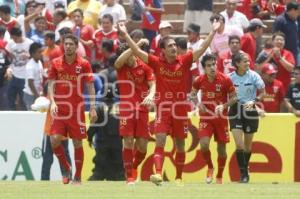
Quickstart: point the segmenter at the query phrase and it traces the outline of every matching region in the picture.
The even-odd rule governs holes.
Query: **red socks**
[[[56,156],[58,158],[59,162],[64,168],[65,169],[67,170],[65,171],[70,171],[70,168],[71,166],[68,162],[66,158],[64,150],[62,146],[62,145],[57,146],[59,147],[53,148],[53,152]]]
[[[182,179],[182,174],[185,161],[186,154],[184,153],[186,152],[176,152],[175,160],[176,170],[176,178],[174,179]]]
[[[123,162],[126,174],[126,177],[127,179],[132,177],[132,173],[133,159],[133,150],[131,149],[123,148],[123,152],[122,150],[123,156]]]
[[[162,170],[164,159],[164,148],[162,147],[156,147],[154,153],[154,162],[156,170],[156,173],[161,175],[162,174]]]
[[[136,150],[134,159],[133,164],[133,169],[137,169],[139,165],[144,159],[146,155],[146,153],[141,153],[140,151]]]
[[[216,178],[222,178],[223,174],[223,172],[226,162],[227,157],[222,157],[218,156],[217,163],[218,161],[218,172]]]
[[[213,164],[211,158],[211,154],[210,150],[206,151],[201,150],[203,156],[207,164],[209,169],[213,169]]]
[[[75,165],[76,167],[75,178],[81,179],[81,175],[83,164],[84,156],[84,152],[82,147],[78,148],[75,148]]]

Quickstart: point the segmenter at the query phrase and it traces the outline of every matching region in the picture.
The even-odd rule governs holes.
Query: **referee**
[[[250,62],[248,57],[245,53],[241,52],[234,55],[232,59],[232,64],[237,70],[229,75],[236,89],[238,97],[238,102],[230,107],[229,113],[229,117],[230,129],[233,135],[235,141],[236,147],[236,156],[238,164],[240,171],[240,183],[249,183],[248,165],[251,155],[251,150],[252,142],[254,135],[258,128],[259,122],[259,117],[258,108],[256,107],[256,103],[262,100],[265,94],[265,87],[264,83],[259,74],[249,69]]]

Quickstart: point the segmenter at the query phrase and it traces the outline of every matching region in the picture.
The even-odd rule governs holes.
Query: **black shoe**
[[[249,176],[250,175],[242,175],[240,179],[239,183],[248,183],[250,179]]]

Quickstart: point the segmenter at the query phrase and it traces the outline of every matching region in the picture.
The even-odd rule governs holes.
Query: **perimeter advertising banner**
[[[300,120],[291,114],[266,114],[268,115],[260,120],[259,132],[255,135],[253,147],[253,153],[250,164],[251,182],[291,182],[300,181]],[[42,157],[41,149],[42,143],[45,114],[30,112],[0,112],[0,179],[5,180],[40,180]],[[185,164],[183,177],[185,182],[203,182],[205,178],[207,167],[206,167],[199,150],[199,140],[197,136],[198,118],[195,116],[191,116],[191,123],[188,136],[186,143],[187,158]],[[172,140],[168,137],[166,149],[164,169],[164,178],[167,180],[174,180],[175,174],[175,146]],[[227,148],[228,154],[227,164],[224,173],[224,182],[234,181],[238,179],[238,172],[237,165],[234,154],[235,146],[232,138]],[[148,153],[146,159],[140,166],[140,176],[142,180],[147,180],[154,170],[153,166],[152,155],[154,148],[154,141],[150,141],[148,148]],[[93,167],[92,159],[94,155],[94,151],[84,142],[85,158],[85,162],[83,170],[83,178],[86,179],[91,175],[91,171]],[[51,180],[61,180],[61,175],[56,158],[54,158],[54,164],[51,171]],[[212,158],[217,171],[217,161],[216,144],[212,139],[211,146]],[[72,146],[69,151],[73,151]],[[152,120],[154,115],[151,115]]]

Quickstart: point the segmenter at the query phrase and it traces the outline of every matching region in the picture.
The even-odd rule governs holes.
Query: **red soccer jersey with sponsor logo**
[[[250,55],[250,56],[252,60],[256,60],[256,40],[253,35],[254,34],[248,33],[244,34],[241,38],[241,50]]]
[[[232,55],[231,51],[227,51],[227,52],[222,53],[219,55],[216,65],[217,63],[217,68],[219,72],[221,72],[225,74],[228,74],[236,70],[234,66],[232,66]],[[250,69],[254,70],[254,65],[253,61],[250,56],[246,53],[242,51],[239,51],[246,54],[247,55],[248,55],[250,62]]]
[[[84,25],[80,27],[80,38],[85,41],[89,41],[91,40],[92,42],[94,33],[94,28],[90,25]],[[91,48],[83,44],[84,48],[85,49],[87,58],[91,59],[92,53]],[[76,33],[76,25],[73,29],[73,33]]]
[[[214,82],[210,82],[206,74],[201,75],[196,78],[193,84],[193,88],[197,90],[201,90],[201,103],[205,105],[205,106],[209,111],[205,113],[200,113],[200,115],[212,115],[215,111],[215,107],[218,105],[226,103],[228,100],[228,95],[236,90],[230,78],[224,74],[220,72],[217,72],[213,81]],[[227,114],[227,110],[224,110],[223,114]]]
[[[67,64],[65,61],[64,56],[54,59],[52,62],[50,70],[49,69],[48,79],[52,80],[56,80],[55,85],[54,83],[55,89],[54,98],[56,103],[58,107],[58,112],[63,114],[67,114],[71,112],[78,112],[84,110],[84,102],[83,98],[84,84],[88,82],[93,82],[93,75],[91,67],[88,61],[84,59],[77,55],[75,61],[71,64]]]
[[[102,60],[103,58],[103,56],[101,50],[102,41],[105,39],[109,40],[113,40],[114,42],[114,49],[117,49],[117,45],[118,37],[117,32],[114,30],[108,33],[104,33],[100,28],[98,31],[97,29],[94,33],[93,39],[94,39],[96,54],[96,59],[98,60]]]
[[[161,21],[161,13],[155,12],[150,12],[152,15],[155,21],[154,23],[150,24],[146,17],[145,18],[145,14],[142,15],[142,21],[141,28],[144,29],[152,30],[157,31],[159,30],[159,25]],[[150,5],[151,7],[155,7],[154,2],[153,4],[153,0],[145,0],[145,6],[149,6]]]
[[[273,59],[277,67],[278,72],[277,75],[276,79],[277,79],[282,82],[284,89],[284,94],[287,92],[289,85],[291,81],[291,72],[287,71],[284,67],[280,62],[280,58],[278,57],[273,56]],[[285,49],[282,49],[281,52],[281,57],[285,59],[287,61],[293,65],[295,65],[295,60],[293,54],[289,51]]]
[[[193,55],[191,51],[187,53],[176,57],[176,60],[171,64],[166,61],[164,57],[158,57],[153,55],[149,55],[148,61],[149,67],[153,68],[156,79],[156,85],[157,103],[164,102],[171,102],[182,101],[186,100],[187,96],[187,91],[189,90],[188,79],[190,76],[190,70],[193,60]]]
[[[149,87],[148,85],[148,81],[153,81],[154,77],[153,70],[139,59],[137,59],[137,65],[134,67],[130,67],[126,65],[125,65],[117,71],[118,79],[118,83],[120,95],[120,112],[126,110],[130,109],[130,107],[136,110],[144,111],[148,111],[147,107],[143,106],[139,106],[139,105],[148,94]]]
[[[282,83],[278,80],[275,79],[271,84],[265,83],[265,87],[266,93],[265,97],[263,99],[262,103],[263,107],[262,108],[267,112],[276,113],[280,112],[280,105],[285,95],[284,94],[284,89]]]

